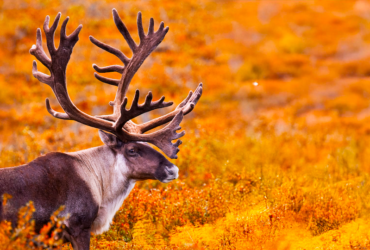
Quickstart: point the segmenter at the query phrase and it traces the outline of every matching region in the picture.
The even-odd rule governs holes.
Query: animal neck
[[[93,148],[86,150],[80,151],[70,154],[74,155],[80,159],[86,176],[86,174],[93,176],[95,181],[89,181],[89,185],[91,185],[91,189],[99,205],[99,210],[96,218],[93,223],[91,228],[92,232],[99,234],[108,230],[114,216],[121,206],[124,200],[132,190],[135,184],[135,180],[129,178],[129,173],[125,159],[122,155],[116,153],[106,146],[102,146],[100,147]]]
[[[99,203],[102,204],[118,199],[123,201],[132,189],[136,181],[129,178],[129,174],[125,159],[122,155],[116,153],[107,146],[103,146],[97,147],[75,152],[70,154],[78,157],[81,161],[81,163],[85,176],[90,176],[95,180],[93,185],[97,190],[100,195]],[[92,185],[91,179],[89,181]]]

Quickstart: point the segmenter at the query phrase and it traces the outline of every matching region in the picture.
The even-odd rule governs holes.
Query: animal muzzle
[[[178,174],[179,170],[177,166],[173,165],[169,166],[165,166],[164,170],[166,174],[166,175],[165,179],[161,180],[162,182],[167,183],[173,180],[178,178]]]

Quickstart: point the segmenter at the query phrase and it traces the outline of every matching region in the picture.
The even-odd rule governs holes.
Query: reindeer
[[[148,33],[144,34],[141,13],[138,13],[137,22],[140,44],[136,44],[115,9],[113,9],[113,18],[117,28],[128,44],[133,53],[132,58],[128,58],[119,50],[101,42],[90,36],[91,42],[100,48],[118,57],[124,64],[102,67],[93,64],[93,68],[99,73],[116,72],[123,74],[120,80],[107,78],[95,73],[95,77],[100,81],[117,87],[115,100],[109,103],[113,108],[113,114],[108,115],[92,116],[81,111],[73,104],[68,94],[66,80],[66,70],[73,49],[78,40],[81,25],[67,37],[66,28],[69,17],[65,19],[61,27],[59,48],[55,49],[54,36],[61,16],[59,12],[50,28],[48,15],[43,25],[50,59],[43,49],[41,31],[37,28],[36,43],[29,51],[50,71],[50,75],[38,72],[36,60],[33,63],[32,76],[51,87],[58,101],[65,113],[54,111],[46,98],[46,109],[55,118],[75,121],[99,129],[99,137],[105,145],[71,153],[53,152],[40,157],[25,165],[9,168],[0,169],[0,195],[7,193],[13,196],[4,207],[0,202],[0,220],[11,221],[13,226],[17,224],[17,210],[29,201],[33,200],[36,210],[34,217],[36,230],[40,230],[43,225],[47,223],[52,213],[64,204],[65,208],[60,216],[70,215],[64,222],[64,231],[58,236],[66,242],[71,242],[74,249],[82,250],[90,248],[90,233],[99,234],[108,230],[113,217],[138,180],[154,179],[166,183],[178,178],[178,168],[157,151],[150,147],[148,143],[155,145],[170,158],[175,159],[181,141],[177,140],[185,134],[175,132],[181,129],[179,125],[185,115],[191,112],[201,96],[203,87],[201,82],[194,93],[190,92],[186,99],[179,104],[175,110],[163,116],[142,124],[135,124],[132,119],[144,113],[157,109],[171,106],[173,102],[164,102],[164,96],[157,101],[152,101],[152,92],[148,93],[143,104],[138,104],[139,90],[135,93],[130,109],[125,108],[128,101],[126,94],[131,80],[143,62],[164,38],[169,29],[161,22],[158,30],[154,33],[154,20],[150,19]],[[165,127],[151,133],[144,133],[167,123]]]

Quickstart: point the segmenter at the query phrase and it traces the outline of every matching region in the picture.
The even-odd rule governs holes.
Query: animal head
[[[146,143],[140,142],[123,142],[115,136],[109,133],[99,130],[99,135],[102,141],[116,156],[116,167],[125,170],[125,175],[131,179],[138,180],[142,180],[151,179],[160,181],[166,183],[178,178],[178,167],[168,161],[164,155],[154,149]]]

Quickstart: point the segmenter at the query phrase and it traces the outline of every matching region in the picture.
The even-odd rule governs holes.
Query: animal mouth
[[[175,179],[166,179],[161,182],[165,183],[168,183],[174,180]]]

